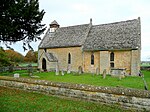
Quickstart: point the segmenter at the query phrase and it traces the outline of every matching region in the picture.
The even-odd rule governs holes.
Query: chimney
[[[92,26],[92,18],[90,18],[90,23]]]

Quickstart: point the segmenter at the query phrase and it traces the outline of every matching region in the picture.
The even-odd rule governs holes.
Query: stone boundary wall
[[[29,68],[27,67],[21,67],[17,66],[19,67],[13,67],[14,72],[16,70],[27,70]],[[3,72],[9,71],[10,66],[9,68],[9,66],[5,67],[0,67],[0,73]],[[33,71],[35,68],[37,71],[37,66],[32,66]]]
[[[135,89],[131,89],[116,87],[105,87],[95,86],[80,84],[59,83],[55,82],[48,81],[42,80],[36,80],[32,79],[20,78],[6,77],[0,76],[0,86],[9,87],[26,90],[31,91],[36,91],[42,93],[50,94],[52,95],[63,96],[67,97],[72,98],[84,99],[85,100],[97,102],[109,104],[118,104],[118,105],[126,108],[138,110],[143,111],[150,111],[150,91],[140,90]]]
[[[146,70],[150,71],[150,66],[141,66],[140,70],[141,69],[142,70]]]

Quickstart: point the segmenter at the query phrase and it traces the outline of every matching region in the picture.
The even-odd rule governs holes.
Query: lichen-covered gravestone
[[[80,65],[78,68],[78,73],[81,74],[83,73],[82,67]]]
[[[67,73],[70,74],[71,73],[70,68],[71,70],[71,66],[72,65],[68,64],[67,69]]]
[[[64,71],[62,69],[61,74],[63,77],[64,75]]]
[[[20,74],[19,73],[15,73],[14,76],[14,78],[19,78],[20,76]]]
[[[57,63],[56,65],[56,70],[55,75],[59,75],[59,67]]]
[[[103,79],[107,78],[106,77],[106,69],[104,69],[103,73],[102,76],[103,74]]]
[[[99,75],[99,68],[97,66],[96,71],[96,75]]]
[[[13,67],[12,63],[9,67],[9,72],[13,72],[14,65]]]
[[[27,67],[28,71],[28,75],[31,76],[33,75],[33,68],[31,64],[30,63]]]

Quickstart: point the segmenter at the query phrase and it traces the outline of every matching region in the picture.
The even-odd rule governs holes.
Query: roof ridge
[[[122,23],[135,21],[138,21],[138,19],[133,19],[131,20],[122,21],[116,22],[108,23],[96,25],[91,25],[94,26],[99,26],[110,25]]]
[[[87,25],[89,24],[79,24],[81,25],[77,25],[67,26],[61,27],[59,28],[63,28],[74,27]]]

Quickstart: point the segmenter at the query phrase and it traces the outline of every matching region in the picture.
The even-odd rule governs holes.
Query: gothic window
[[[114,54],[115,53],[111,52],[110,57],[110,61],[114,61]]]
[[[69,52],[68,57],[68,64],[71,64],[71,54]]]
[[[114,52],[111,52],[110,55],[110,67],[113,68],[114,68]]]
[[[94,65],[94,54],[92,54],[91,57],[91,65]]]

